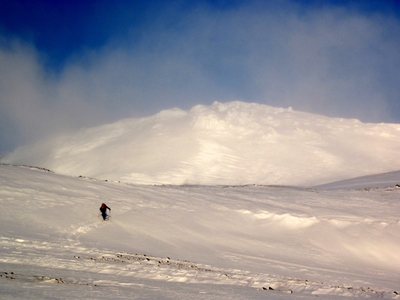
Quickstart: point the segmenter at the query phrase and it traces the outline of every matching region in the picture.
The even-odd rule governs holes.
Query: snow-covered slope
[[[4,163],[35,165],[48,168],[62,174],[87,176],[111,180],[142,184],[285,184],[311,186],[354,177],[399,170],[400,164],[398,157],[400,150],[400,124],[364,124],[356,120],[332,118],[263,105],[238,102],[224,103],[216,103],[210,106],[195,106],[189,111],[174,109],[161,112],[151,117],[136,119],[127,119],[103,126],[81,130],[20,148],[1,160]]]
[[[329,190],[336,189],[365,189],[383,187],[393,186],[400,187],[400,171],[396,171],[392,172],[388,172],[386,173],[369,175],[355,178],[339,181],[313,187],[320,190],[321,189]]]
[[[273,186],[145,186],[66,176],[31,168],[0,165],[0,293],[2,299],[264,299],[314,299],[317,295],[324,299],[352,299],[359,298],[400,299],[400,220],[400,188],[391,187],[385,189],[326,191]],[[112,209],[112,220],[104,223],[98,216],[98,207],[105,201]]]

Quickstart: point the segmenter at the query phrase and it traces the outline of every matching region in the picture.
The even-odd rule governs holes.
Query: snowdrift
[[[0,290],[3,299],[27,298],[98,299],[287,299],[290,293],[298,299],[314,299],[316,295],[328,299],[382,298],[387,299],[399,299],[400,265],[400,239],[399,202],[400,188],[393,186],[355,190],[320,190],[278,186],[180,186],[164,185],[160,186],[136,185],[60,175],[44,169],[0,165]],[[106,202],[112,209],[112,220],[103,222],[97,213],[101,202]]]
[[[331,190],[338,189],[363,189],[383,187],[393,186],[400,187],[400,171],[396,171],[390,172],[380,174],[376,174],[359,177],[330,183],[313,187],[319,189]]]
[[[177,109],[166,110],[150,117],[135,119],[126,119],[110,124],[66,134],[17,149],[0,161],[4,163],[33,165],[47,168],[61,174],[85,176],[137,184],[202,184],[206,185],[227,184],[233,185],[244,184],[288,184],[300,186],[311,186],[354,177],[399,170],[400,164],[398,157],[400,150],[400,124],[363,124],[357,120],[332,118],[263,105],[238,102],[222,103],[217,102],[210,106],[196,106],[188,111]]]

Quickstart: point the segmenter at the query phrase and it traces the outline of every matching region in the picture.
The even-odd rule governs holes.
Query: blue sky
[[[338,117],[359,119],[364,122],[400,122],[400,5],[395,1],[306,1],[287,0],[277,1],[100,1],[14,1],[0,1],[0,152],[10,151],[18,146],[69,130],[98,125],[125,118],[145,116],[174,107],[188,109],[195,105],[238,100],[258,103]]]

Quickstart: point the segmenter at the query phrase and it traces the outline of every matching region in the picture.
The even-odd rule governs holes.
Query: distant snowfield
[[[33,168],[0,165],[0,293],[2,299],[294,299],[359,299],[400,299],[400,189],[393,185],[396,176],[394,172],[385,186],[379,177],[371,176],[356,184],[364,189],[343,189],[347,184],[327,186],[331,190],[298,188],[279,186],[209,186],[137,185],[61,175]],[[98,207],[105,201],[112,209],[112,220],[104,222],[98,217]],[[378,181],[385,187],[376,188],[367,184]]]
[[[362,189],[368,187],[372,187],[372,188],[393,186],[400,187],[400,171],[393,171],[395,172],[390,172],[379,174],[375,174],[339,181],[317,186],[315,188],[328,190],[335,189]]]
[[[137,184],[184,184],[217,185],[268,184],[306,186],[313,186],[360,176],[400,170],[400,124],[364,124],[357,120],[333,118],[263,105],[239,102],[221,103],[217,102],[210,106],[196,106],[188,111],[177,109],[163,111],[151,117],[136,119],[127,119],[98,127],[85,129],[22,147],[2,159],[2,163],[34,165],[48,168],[60,174],[85,176]]]
[[[195,107],[188,111],[172,109],[147,118],[123,120],[115,123],[63,135],[19,148],[1,160],[0,169],[0,294],[2,299],[299,299],[356,299],[400,299],[400,159],[400,124],[364,124],[356,120],[336,119],[257,104],[232,102]],[[112,209],[111,221],[102,221],[97,212],[102,202],[106,202]],[[39,168],[14,165],[31,165]]]

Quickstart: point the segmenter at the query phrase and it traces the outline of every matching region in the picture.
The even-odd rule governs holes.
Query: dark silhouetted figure
[[[111,212],[111,209],[104,203],[103,202],[100,208],[101,213],[104,221],[105,220],[106,220],[108,216],[106,212],[106,211],[108,208]]]

